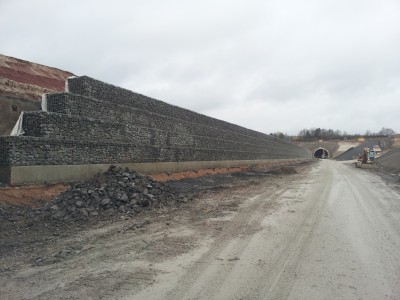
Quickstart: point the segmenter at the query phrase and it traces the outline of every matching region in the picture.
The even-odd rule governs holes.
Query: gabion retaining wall
[[[259,132],[201,114],[155,99],[109,84],[85,76],[68,79],[68,89],[69,93],[76,94],[103,101],[102,106],[106,101],[115,105],[122,105],[132,107],[164,116],[168,116],[177,119],[187,121],[194,124],[201,124],[237,133],[269,140],[273,139],[278,140],[282,143],[292,145],[291,143],[284,140],[278,139]],[[121,110],[117,108],[117,111]]]
[[[208,149],[233,149],[241,151],[256,152],[267,152],[271,154],[297,155],[296,151],[279,142],[245,136],[241,134],[235,134],[225,130],[216,129],[212,127],[185,122],[183,124],[171,118],[166,118],[147,124],[153,119],[151,114],[146,118],[134,118],[132,115],[133,124],[128,120],[123,123],[106,122],[101,120],[95,120],[84,117],[67,116],[59,113],[33,112],[28,112],[24,114],[23,123],[23,129],[27,136],[68,139],[119,142],[128,142],[139,146],[144,145],[160,147],[171,147],[173,146],[199,149],[203,148]]]
[[[295,159],[300,157],[281,153],[253,152],[234,150],[209,149],[205,148],[171,147],[158,147],[133,144],[129,143],[85,141],[81,140],[68,141],[64,140],[32,137],[5,137],[1,139],[1,148],[0,153],[5,154],[0,161],[0,165],[9,166],[52,165],[70,165],[116,163],[143,162],[174,162],[197,161],[241,160],[258,160],[265,159],[272,156],[276,159]]]
[[[0,137],[0,166],[68,165],[147,162],[172,162],[288,159],[309,159],[311,152],[301,147],[280,139],[200,114],[105,83],[84,76],[68,79],[69,92],[47,95],[47,111],[26,112],[23,118],[22,127],[25,132],[24,136]]]
[[[231,139],[239,139],[244,137],[246,141],[251,137],[257,138],[259,143],[260,139],[270,143],[272,142],[285,145],[294,145],[287,141],[233,124],[195,113],[176,106],[170,105],[176,109],[177,113],[169,115],[138,108],[130,105],[118,104],[70,93],[59,93],[47,95],[47,102],[48,110],[52,112],[74,116],[84,117],[111,122],[133,124],[149,127],[160,128],[169,128],[174,127],[173,132],[181,130],[185,131],[192,130],[191,134],[211,136],[218,138]],[[196,118],[191,119],[184,115],[182,111],[200,116]],[[141,99],[146,102],[148,97]],[[183,118],[178,117],[183,114]]]

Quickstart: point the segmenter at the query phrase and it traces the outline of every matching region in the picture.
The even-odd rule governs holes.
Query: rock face
[[[18,118],[21,111],[31,111],[40,109],[40,102],[41,98],[44,93],[59,92],[64,91],[65,87],[65,80],[69,77],[73,75],[72,73],[11,57],[0,54],[0,135],[8,135],[11,131]]]
[[[171,205],[178,202],[187,202],[185,196],[179,193],[173,188],[165,184],[157,182],[141,174],[126,168],[122,169],[115,166],[111,166],[108,171],[89,180],[75,185],[68,190],[62,193],[50,203],[39,209],[35,212],[40,216],[57,220],[85,220],[118,214],[133,215],[144,209],[158,208]]]

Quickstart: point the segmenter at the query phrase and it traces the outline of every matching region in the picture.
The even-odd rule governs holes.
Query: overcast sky
[[[367,130],[378,131],[384,126],[400,132],[400,0],[317,0],[313,1],[257,0],[237,1],[233,0],[169,1],[154,0],[110,1],[0,0],[0,53],[69,71],[77,75],[86,75],[189,109],[266,133],[278,131],[294,135],[304,128],[316,127],[337,129],[351,133],[363,133]]]

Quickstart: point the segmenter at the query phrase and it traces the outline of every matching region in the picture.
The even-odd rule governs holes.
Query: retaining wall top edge
[[[274,137],[269,136],[268,134],[251,129],[226,121],[215,118],[181,107],[177,105],[171,104],[164,101],[153,98],[115,85],[98,80],[93,78],[86,75],[81,76],[73,77],[67,79],[68,83],[75,81],[93,82],[97,84],[108,86],[115,90],[120,90],[133,96],[140,96],[154,103],[161,103],[165,105],[171,106],[191,113],[203,116],[210,119],[210,120],[214,120],[222,123],[249,131],[259,134],[265,135],[271,141],[276,141],[285,144],[289,145],[298,146],[298,145],[288,141]],[[97,99],[86,95],[76,94],[68,90],[69,93],[100,101],[105,101],[113,103],[112,101],[105,99]],[[139,107],[134,109],[140,109]],[[150,111],[149,111],[151,113],[155,113]]]
[[[178,108],[195,114],[204,116],[208,118],[212,119],[232,125],[240,127],[244,129],[254,131],[251,129],[249,129],[236,124],[225,121],[208,116],[177,105],[171,104],[164,101],[147,96],[127,89],[108,83],[95,79],[86,75],[81,76],[73,78],[67,80],[72,81],[77,81],[81,79],[85,81],[90,81],[95,82],[99,84],[105,85],[117,90],[121,90],[133,96],[140,96],[145,98],[150,101]],[[99,99],[106,101],[111,102],[110,100],[106,99]],[[255,131],[255,132],[260,133],[262,132],[259,132]]]

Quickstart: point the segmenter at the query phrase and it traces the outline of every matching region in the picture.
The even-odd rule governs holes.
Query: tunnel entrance
[[[321,148],[318,148],[314,151],[313,156],[314,158],[318,158],[325,159],[329,158],[329,153],[326,149],[319,147]]]

